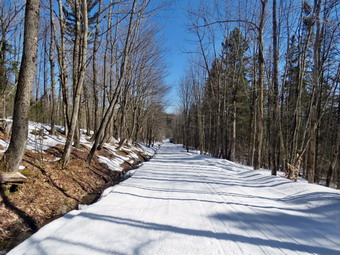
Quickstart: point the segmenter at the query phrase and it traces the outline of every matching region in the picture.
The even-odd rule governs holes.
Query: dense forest
[[[328,186],[333,182],[340,188],[339,148],[340,144],[340,103],[339,76],[340,72],[339,51],[340,32],[339,25],[339,0],[296,1],[262,0],[258,1],[222,1],[202,2],[199,8],[188,10],[189,19],[188,28],[196,37],[195,42],[197,49],[179,86],[181,107],[180,114],[173,119],[174,142],[184,144],[188,150],[194,148],[204,153],[254,166],[254,169],[264,168],[271,169],[274,176],[280,170],[286,173],[287,178],[296,180],[297,176],[302,176],[312,183],[321,183]]]
[[[195,50],[190,52],[191,58],[184,76],[179,83],[179,108],[177,114],[166,114],[165,96],[169,88],[164,81],[166,70],[159,30],[154,21],[160,10],[171,6],[171,1],[131,0],[42,0],[12,1],[0,0],[0,118],[13,117],[11,142],[0,163],[1,171],[16,171],[19,165],[26,145],[28,120],[50,124],[50,133],[54,135],[57,126],[64,126],[62,131],[67,138],[60,163],[64,166],[68,164],[72,148],[79,146],[81,129],[92,135],[93,145],[86,161],[89,165],[94,153],[113,137],[119,139],[119,147],[128,141],[142,141],[150,145],[167,138],[184,145],[187,150],[196,149],[201,153],[250,165],[255,169],[264,168],[272,169],[272,174],[276,175],[277,171],[285,171],[287,178],[295,180],[300,174],[311,183],[340,186],[339,150],[340,144],[340,100],[339,77],[340,73],[339,44],[340,39],[339,0],[290,0],[202,1],[198,7],[187,7],[187,28],[193,37]]]
[[[56,124],[65,127],[62,131],[67,138],[61,163],[64,167],[68,164],[72,148],[80,145],[80,133],[83,128],[92,138],[93,146],[87,158],[87,165],[91,162],[94,153],[113,137],[120,138],[120,147],[127,141],[142,141],[150,145],[157,140],[162,140],[161,132],[164,128],[164,96],[167,90],[164,81],[165,65],[160,44],[157,40],[158,29],[152,19],[159,9],[168,3],[150,4],[150,0],[119,1],[89,0],[59,1],[47,0],[10,1],[2,0],[0,4],[1,53],[0,58],[1,118],[13,117],[12,140],[1,162],[2,171],[15,171],[19,166],[26,143],[28,120],[50,124],[50,134],[56,133]]]

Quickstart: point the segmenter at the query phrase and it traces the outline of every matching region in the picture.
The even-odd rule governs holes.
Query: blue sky
[[[194,46],[190,41],[191,36],[186,27],[187,20],[186,15],[186,10],[189,6],[198,4],[199,1],[195,0],[176,0],[172,5],[160,12],[156,19],[157,24],[160,26],[161,32],[161,36],[164,42],[163,48],[165,49],[165,60],[168,67],[168,73],[165,80],[167,85],[168,85],[172,88],[167,97],[169,104],[167,108],[167,112],[174,112],[178,101],[177,90],[177,86],[186,69],[190,55],[190,54],[184,52],[187,51]]]

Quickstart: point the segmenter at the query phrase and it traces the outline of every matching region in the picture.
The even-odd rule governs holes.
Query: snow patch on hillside
[[[115,171],[122,171],[123,169],[117,161],[118,160],[112,159],[110,159],[106,157],[102,156],[99,155],[98,158],[99,162],[102,163],[106,164],[110,170]]]
[[[58,145],[64,145],[66,141],[65,137],[58,135],[52,135],[49,133],[51,126],[47,124],[30,121],[29,126],[28,138],[26,148],[34,152],[41,153],[45,153],[44,151],[49,149]],[[120,165],[126,162],[132,163],[140,161],[137,155],[134,151],[138,151],[149,157],[151,157],[155,154],[155,150],[147,147],[140,143],[135,145],[131,144],[129,147],[123,146],[124,150],[128,153],[126,156],[121,156],[122,153],[118,154],[117,149],[117,140],[112,137],[111,141],[116,143],[116,146],[112,143],[105,143],[104,147],[108,149],[108,152],[114,156],[114,158],[109,158],[102,156],[98,156],[100,162],[106,164],[110,170],[115,171],[122,171],[123,169]],[[80,143],[90,149],[93,143],[89,141],[91,137],[87,135],[87,131],[81,128],[81,134]],[[4,140],[0,139],[0,144],[4,149],[0,150],[0,152],[5,152],[8,146],[9,142]],[[60,132],[64,132],[64,127],[56,125],[55,128]],[[8,122],[12,122],[12,119],[4,119]],[[57,158],[53,161],[59,160],[61,158]],[[89,134],[93,134],[92,130]]]

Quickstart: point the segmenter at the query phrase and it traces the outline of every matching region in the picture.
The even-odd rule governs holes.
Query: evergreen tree
[[[76,27],[77,21],[76,8],[74,0],[67,0],[65,6],[63,6],[63,10],[65,17],[66,29],[66,33],[69,39],[69,40],[74,42],[76,35]],[[89,31],[92,31],[94,26],[95,26],[97,18],[100,14],[97,9],[98,4],[101,0],[88,0],[87,7],[88,19]],[[91,37],[89,37],[89,42],[91,42]]]
[[[236,130],[246,136],[249,132],[237,126],[238,121],[245,117],[246,112],[243,110],[247,109],[247,95],[246,91],[247,87],[246,68],[247,58],[245,54],[249,46],[249,42],[242,34],[238,28],[234,28],[222,44],[222,52],[224,77],[226,86],[228,107],[227,113],[229,113],[228,119],[231,120],[230,130],[229,135],[230,147],[228,151],[227,158],[231,160],[235,160],[236,148],[236,144],[240,144],[236,140],[237,137]]]

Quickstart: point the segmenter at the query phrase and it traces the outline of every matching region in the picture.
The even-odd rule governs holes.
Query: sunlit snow
[[[147,254],[340,254],[340,192],[326,187],[299,182],[293,182],[278,176],[274,177],[267,174],[264,170],[258,171],[227,161],[185,152],[181,146],[166,143],[160,149],[156,157],[139,168],[132,177],[116,186],[108,188],[97,203],[69,213],[47,225],[31,237],[11,251],[9,255],[18,254]]]

